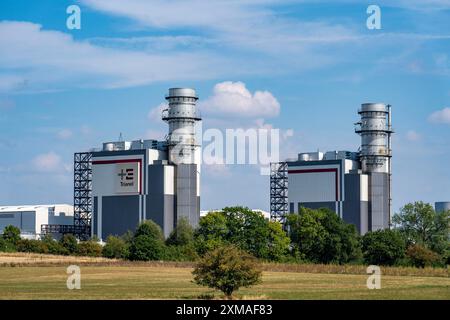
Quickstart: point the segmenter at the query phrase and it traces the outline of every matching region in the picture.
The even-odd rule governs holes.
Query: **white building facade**
[[[72,205],[64,204],[56,204],[52,205],[34,205],[12,206],[0,206],[0,233],[3,233],[4,228],[7,226],[12,225],[20,229],[22,238],[31,239],[39,239],[41,235],[41,226],[50,224],[63,225],[73,225],[73,217],[74,211]]]

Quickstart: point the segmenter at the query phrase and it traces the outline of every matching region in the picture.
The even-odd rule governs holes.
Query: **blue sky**
[[[72,202],[72,158],[74,152],[100,146],[103,141],[116,140],[122,131],[125,139],[161,137],[166,131],[166,125],[154,116],[169,87],[186,86],[197,88],[205,113],[204,128],[269,127],[291,130],[294,134],[281,142],[282,157],[291,157],[302,151],[346,149],[357,150],[360,138],[352,131],[359,105],[365,102],[385,102],[393,105],[394,137],[393,177],[395,210],[407,202],[418,200],[432,202],[450,199],[450,0],[360,1],[278,1],[266,0],[230,1],[126,1],[111,0],[49,1],[2,0],[0,9],[0,205]],[[204,168],[202,179],[202,208],[208,209],[237,204],[268,210],[268,177],[259,175],[259,168],[252,166],[209,166]],[[382,13],[382,30],[367,30],[367,8],[371,4],[379,5]],[[68,30],[66,8],[73,3],[81,7],[81,30]],[[235,93],[232,100],[222,97],[223,90]],[[232,108],[240,102],[245,104],[246,110]]]

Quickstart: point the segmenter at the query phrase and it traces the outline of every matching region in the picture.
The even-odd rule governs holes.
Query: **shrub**
[[[141,260],[145,261],[152,260],[159,260],[163,259],[165,246],[164,243],[164,237],[161,228],[157,224],[152,221],[145,221],[137,227],[133,240],[130,247],[130,260]]]
[[[128,258],[129,254],[129,245],[122,238],[113,236],[108,236],[105,246],[103,248],[102,255],[107,258],[126,259]]]
[[[192,245],[186,245],[178,246],[173,245],[169,246],[166,246],[164,250],[163,260],[170,261],[194,261],[198,259],[198,255],[194,246]]]
[[[248,287],[260,283],[262,273],[254,257],[232,245],[230,246],[223,246],[207,253],[199,262],[193,272],[195,283],[222,291],[229,299],[236,290],[242,287]]]
[[[70,234],[64,234],[60,240],[60,244],[61,244],[63,248],[67,250],[68,254],[74,254],[76,253],[78,248],[78,244],[77,240],[74,235]]]
[[[63,247],[61,243],[53,239],[52,235],[50,234],[46,234],[48,235],[43,236],[41,240],[41,242],[45,244],[47,246],[48,252],[49,254],[58,255],[68,255],[69,253],[67,249]]]
[[[48,253],[48,248],[46,244],[41,241],[37,240],[34,240],[22,239],[17,242],[16,248],[18,252],[39,253]]]
[[[16,250],[15,246],[9,242],[4,240],[1,236],[0,238],[0,252],[15,252]]]
[[[416,267],[423,268],[427,266],[433,266],[439,263],[440,259],[438,254],[425,247],[421,245],[416,244],[408,247],[406,254],[411,264]]]
[[[94,241],[90,240],[91,241],[84,241],[79,243],[77,247],[77,255],[82,256],[98,257],[102,256],[102,249],[103,247],[98,243]]]
[[[124,241],[125,241],[126,244],[129,245],[131,244],[134,237],[134,233],[130,230],[126,230],[128,231],[121,236],[119,237]]]
[[[12,245],[16,245],[19,240],[21,239],[20,234],[20,229],[12,225],[9,225],[4,228],[2,237],[3,237],[4,240],[12,244]]]
[[[369,232],[364,235],[362,239],[363,253],[365,262],[369,264],[382,265],[393,265],[400,261],[400,259],[404,257],[405,249],[405,243],[399,232],[394,230],[384,229],[386,230],[380,230],[373,232]]]
[[[169,245],[177,245],[175,246],[188,245],[194,242],[194,230],[190,224],[188,220],[188,219],[183,217],[177,221],[177,225],[170,235],[166,242],[168,246]]]

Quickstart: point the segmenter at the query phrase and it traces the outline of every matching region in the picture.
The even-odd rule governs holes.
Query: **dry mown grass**
[[[90,266],[150,266],[159,267],[157,266],[166,267],[193,267],[195,263],[189,262],[177,262],[155,261],[143,262],[114,259],[99,257],[69,256],[30,253],[4,253],[0,252],[0,267],[14,267],[37,266],[41,267],[52,266],[56,266],[72,264]]]
[[[67,276],[66,265],[56,265],[45,267],[26,266],[17,268],[4,267],[0,269],[0,299],[145,299],[224,299],[220,292],[199,286],[192,282],[193,278],[191,268],[171,267],[161,264],[156,267],[151,264],[143,264],[135,265],[131,264],[127,266],[119,265],[101,266],[93,265],[81,267],[82,278],[81,290],[68,290],[66,286]],[[255,299],[259,300],[270,299],[437,299],[450,300],[450,279],[441,277],[399,276],[382,276],[382,290],[368,290],[366,283],[368,275],[364,274],[329,274],[290,272],[278,272],[264,271],[262,284],[249,288],[243,288],[234,294],[234,299]]]
[[[190,268],[194,267],[194,263],[190,262],[173,262],[161,261],[139,262],[97,257],[88,257],[66,256],[51,255],[30,253],[0,253],[0,267],[43,266],[55,266],[73,264],[95,266],[138,266],[159,267]],[[272,263],[262,263],[262,271],[275,272],[310,273],[323,274],[343,274],[366,275],[367,266],[359,265],[334,265],[312,264],[294,264]],[[424,269],[409,267],[382,267],[382,274],[394,276],[418,276],[441,277],[449,277],[449,268],[422,268]]]
[[[330,274],[353,274],[358,275],[362,274],[367,275],[367,266],[361,265],[335,265],[313,264],[291,264],[269,263],[263,263],[263,271],[282,272],[311,273]],[[448,268],[434,268],[428,267],[424,268],[404,267],[381,267],[382,275],[401,276],[419,276],[442,277],[449,277],[449,272]]]

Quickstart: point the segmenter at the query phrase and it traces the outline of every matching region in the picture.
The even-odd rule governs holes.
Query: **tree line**
[[[227,207],[219,211],[210,213],[200,219],[199,226],[195,229],[190,226],[187,220],[181,219],[168,239],[164,239],[161,228],[152,221],[143,221],[136,229],[120,236],[109,236],[102,247],[96,239],[80,242],[72,235],[66,234],[57,242],[48,234],[40,240],[28,240],[20,238],[20,230],[12,226],[6,227],[0,240],[0,251],[13,251],[85,256],[98,256],[139,261],[157,260],[178,261],[196,261],[213,251],[225,247],[232,246],[260,260],[289,263],[360,264],[390,265],[423,267],[428,266],[443,267],[450,264],[450,235],[449,231],[450,211],[436,213],[430,203],[416,202],[404,206],[393,218],[393,227],[389,229],[369,232],[361,237],[354,226],[346,223],[331,210],[324,208],[315,210],[301,207],[299,214],[288,215],[284,229],[281,224],[265,219],[263,215],[244,207]]]

